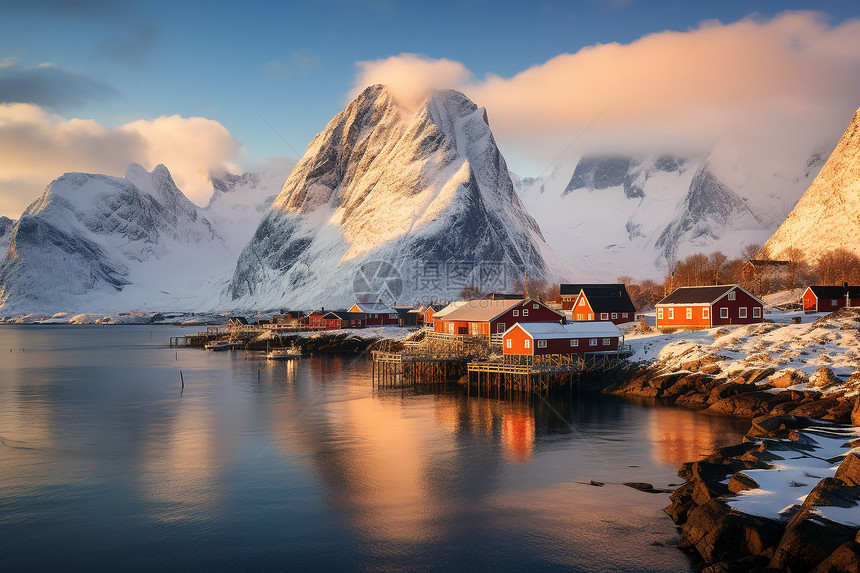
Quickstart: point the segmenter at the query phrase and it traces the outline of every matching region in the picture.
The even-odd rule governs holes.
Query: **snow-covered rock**
[[[5,255],[6,251],[7,251],[16,222],[4,216],[0,216],[0,256]]]
[[[415,110],[403,108],[383,86],[368,87],[312,141],[238,261],[225,303],[235,308],[309,307],[322,304],[347,306],[363,295],[375,299],[377,294],[390,303],[452,298],[470,284],[489,291],[510,291],[525,272],[532,279],[561,280],[582,277],[548,247],[535,220],[523,208],[489,126],[486,112],[457,91],[438,91]]]
[[[799,248],[812,260],[827,251],[843,247],[860,255],[860,155],[860,109],[853,117],[841,139],[824,166],[788,216],[765,245],[773,257],[780,258],[789,247]]]
[[[197,308],[216,295],[218,286],[213,277],[223,278],[232,261],[225,244],[196,206],[177,188],[168,170],[161,164],[148,173],[141,165],[131,164],[123,178],[81,173],[67,173],[52,182],[39,199],[29,206],[14,227],[6,256],[0,268],[0,313],[7,316],[16,313],[94,312],[105,313],[141,308],[180,309]]]

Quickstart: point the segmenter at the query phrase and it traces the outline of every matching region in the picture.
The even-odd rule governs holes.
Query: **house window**
[[[603,346],[608,346],[612,343],[611,342],[610,338],[603,338]]]
[[[580,299],[579,306],[585,306],[586,304],[584,297],[583,299]]]
[[[628,313],[622,313],[622,318],[628,318]]]
[[[720,318],[727,319],[728,317],[728,308],[721,308],[720,311]]]
[[[505,332],[506,328],[506,323],[497,323],[497,333],[501,333]]]
[[[597,338],[593,338],[589,340],[589,346],[597,346]]]
[[[740,307],[738,310],[738,317],[741,318],[747,318],[747,307]]]
[[[518,317],[519,315],[519,311],[517,310],[513,310],[513,315],[514,317]]]
[[[453,334],[454,332],[454,324],[452,323],[447,323],[446,327],[449,334]]]
[[[590,313],[588,315],[588,320],[594,320],[594,315]]]
[[[530,349],[530,340],[526,339],[525,341],[524,339],[524,348],[528,349],[529,347]]]
[[[729,301],[733,301],[736,300],[736,294],[734,290],[733,290],[728,293],[728,297],[727,297]]]
[[[709,319],[709,307],[703,307],[702,310],[702,318],[705,319]]]
[[[669,308],[668,311],[668,319],[674,319],[674,308]]]
[[[539,308],[539,306],[536,302],[533,306],[533,310],[534,308],[535,310]]]
[[[575,319],[579,321],[583,320],[583,314],[578,313],[576,316],[577,318]]]
[[[836,299],[832,299],[831,304],[831,306],[837,306],[838,302],[838,300]]]
[[[692,320],[692,310],[694,310],[690,307],[686,308],[686,319],[688,320]]]
[[[761,307],[753,307],[752,314],[753,318],[761,318]]]
[[[578,345],[578,340],[576,339],[571,339],[570,342],[570,346],[573,347],[577,347]]]
[[[389,319],[393,319],[397,318],[397,314],[389,314]]]
[[[657,311],[657,318],[661,320],[664,318],[663,312],[663,308],[658,308]]]
[[[510,338],[506,340],[506,348],[512,348],[512,341]]]
[[[612,313],[611,316],[612,319],[614,320],[618,318],[618,313]]]
[[[522,313],[523,315],[523,317],[527,317],[529,312],[529,310],[527,309],[523,309]]]
[[[537,343],[537,347],[540,348],[546,348],[547,346],[547,341],[545,340],[538,340]]]
[[[601,313],[601,320],[608,320],[609,315],[607,314],[609,313]]]

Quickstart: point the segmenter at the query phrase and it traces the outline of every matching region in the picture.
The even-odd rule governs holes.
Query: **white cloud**
[[[729,140],[761,156],[761,146],[772,148],[770,160],[801,147],[808,149],[809,142],[837,139],[860,103],[860,20],[851,20],[830,27],[819,13],[787,12],[767,21],[751,17],[728,25],[711,20],[685,32],[666,31],[649,35],[628,44],[599,44],[553,58],[508,78],[491,75],[477,81],[460,62],[433,60],[408,54],[360,64],[356,90],[373,83],[438,87],[458,88],[488,110],[490,122],[501,145],[546,161],[554,158],[575,136],[599,118],[577,145],[581,149],[605,149],[617,152],[658,151],[702,151]]]
[[[129,163],[136,162],[150,169],[160,162],[167,166],[180,189],[198,204],[205,204],[211,191],[208,176],[209,171],[231,168],[240,146],[219,122],[197,117],[163,116],[150,121],[140,120],[117,127],[105,127],[92,120],[68,119],[47,112],[35,104],[0,104],[0,213],[16,219],[26,206],[35,199],[48,183],[63,173],[71,171],[99,173],[122,176]]]

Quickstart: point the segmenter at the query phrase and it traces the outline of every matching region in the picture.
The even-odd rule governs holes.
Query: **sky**
[[[135,2],[103,0],[0,0],[0,213],[14,219],[55,178],[67,170],[122,175],[129,162],[167,165],[182,190],[202,206],[211,192],[207,172],[281,168],[301,156],[311,139],[366,85],[386,82],[406,98],[433,88],[458,88],[487,110],[498,143],[512,170],[522,177],[540,175],[571,147],[612,152],[692,152],[723,144],[737,154],[768,147],[774,157],[793,157],[792,141],[814,138],[834,142],[860,104],[860,5],[855,1],[755,1],[589,0],[544,3],[492,1],[418,3],[398,0],[290,2]]]

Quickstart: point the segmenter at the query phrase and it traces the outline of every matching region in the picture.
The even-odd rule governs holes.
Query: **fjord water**
[[[620,484],[631,480],[662,487],[679,482],[677,465],[739,440],[748,423],[675,409],[638,406],[610,396],[583,395],[528,402],[469,397],[456,391],[373,390],[369,362],[363,357],[306,357],[297,362],[268,362],[258,353],[166,348],[167,338],[187,332],[175,327],[113,326],[1,326],[0,341],[0,571],[111,570],[496,570],[691,571],[689,559],[674,547],[675,527],[660,509],[668,504],[667,494],[648,494]]]

